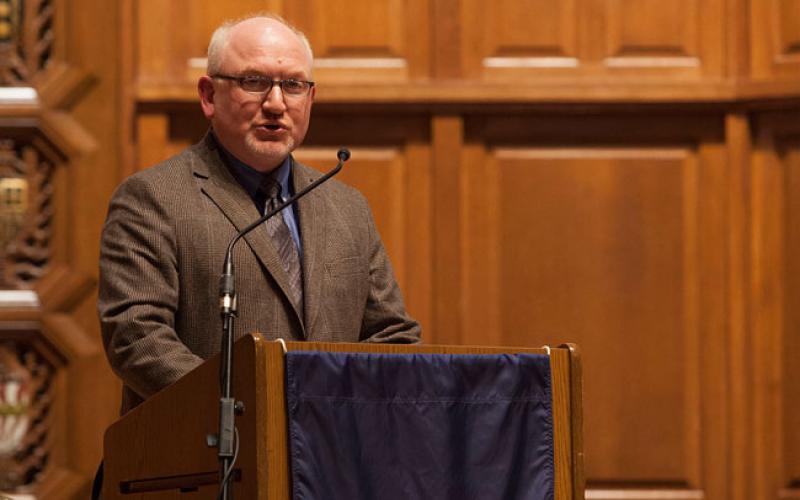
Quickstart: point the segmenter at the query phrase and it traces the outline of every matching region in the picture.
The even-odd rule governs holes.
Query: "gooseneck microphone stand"
[[[220,361],[219,434],[207,436],[207,444],[211,447],[217,447],[220,464],[220,489],[218,498],[228,500],[232,498],[231,478],[238,449],[238,433],[235,427],[235,415],[242,415],[245,409],[242,401],[236,401],[231,392],[232,378],[233,325],[237,312],[237,301],[235,289],[233,251],[235,245],[245,235],[338,173],[350,156],[349,149],[341,148],[337,153],[338,163],[336,167],[243,229],[232,239],[227,248],[220,283],[220,306],[223,326]]]

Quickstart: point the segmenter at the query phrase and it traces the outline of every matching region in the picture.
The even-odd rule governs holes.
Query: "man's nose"
[[[262,103],[262,108],[271,112],[272,113],[283,113],[286,109],[286,105],[282,89],[279,84],[273,84],[272,88],[267,92]]]

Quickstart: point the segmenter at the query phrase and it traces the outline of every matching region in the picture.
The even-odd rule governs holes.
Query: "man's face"
[[[303,140],[307,131],[314,94],[313,86],[305,95],[287,95],[276,83],[267,94],[253,94],[242,89],[236,81],[217,78],[202,76],[198,84],[202,108],[221,144],[238,159],[262,172],[270,171],[279,165]],[[296,34],[275,20],[254,18],[232,27],[222,51],[222,63],[218,74],[236,77],[258,75],[277,80],[293,79],[311,81],[311,56]]]

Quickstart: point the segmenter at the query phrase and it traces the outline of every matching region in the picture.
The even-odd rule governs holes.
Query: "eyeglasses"
[[[314,81],[306,81],[294,79],[274,80],[267,76],[255,75],[236,76],[220,74],[210,75],[213,78],[235,81],[243,90],[251,94],[264,95],[268,94],[272,89],[275,84],[279,85],[283,94],[295,97],[299,97],[307,94],[314,85]]]

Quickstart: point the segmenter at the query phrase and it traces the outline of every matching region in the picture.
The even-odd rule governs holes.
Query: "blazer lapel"
[[[326,232],[324,199],[319,189],[306,195],[298,201],[299,224],[303,249],[303,257],[302,261],[303,273],[304,301],[306,323],[306,335],[311,335],[318,317],[321,305],[325,270]],[[294,187],[296,192],[304,188],[318,178],[321,174],[293,160],[292,170]]]
[[[193,172],[207,181],[201,184],[201,190],[207,195],[239,232],[261,216],[249,197],[224,164],[216,150],[216,145],[208,133],[203,144],[207,147],[201,149],[200,156],[203,161],[193,163]],[[248,233],[243,238],[258,260],[267,270],[279,286],[287,301],[292,307],[302,329],[304,324],[302,311],[298,311],[290,297],[290,287],[287,274],[268,235],[266,229],[263,225]]]

